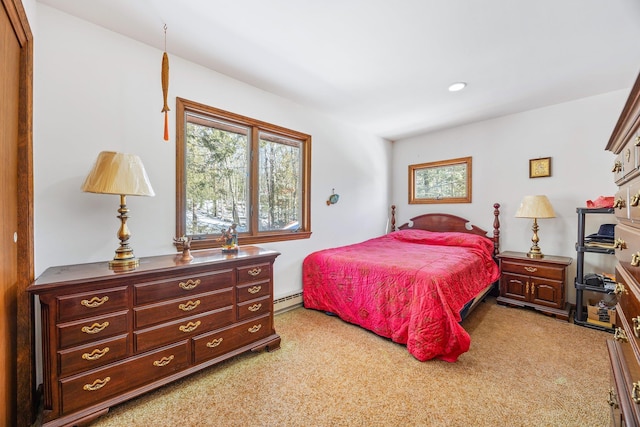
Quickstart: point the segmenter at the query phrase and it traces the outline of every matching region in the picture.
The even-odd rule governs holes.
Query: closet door
[[[32,60],[31,35],[24,10],[20,0],[0,0],[0,158],[2,162],[0,169],[0,425],[15,426],[29,425],[33,414],[33,345],[30,300],[25,297],[25,290],[33,275],[32,210],[31,128],[32,102],[31,98]]]

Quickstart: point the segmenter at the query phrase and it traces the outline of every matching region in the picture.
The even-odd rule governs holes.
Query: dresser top
[[[570,265],[572,262],[572,258],[568,257],[561,256],[547,255],[545,254],[543,258],[529,258],[525,252],[504,251],[496,256],[501,259],[505,258],[514,259],[532,262],[550,263],[566,265]]]
[[[45,270],[32,285],[27,288],[27,292],[38,293],[49,285],[64,282],[78,282],[109,279],[114,277],[129,278],[133,279],[137,276],[153,272],[159,272],[169,270],[173,272],[196,267],[229,263],[246,262],[275,259],[281,253],[254,246],[240,246],[236,253],[223,253],[221,249],[192,250],[193,261],[181,261],[181,253],[140,258],[138,268],[123,271],[110,269],[108,261],[52,267]]]

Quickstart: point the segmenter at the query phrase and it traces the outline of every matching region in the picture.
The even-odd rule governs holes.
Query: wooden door
[[[33,348],[32,303],[24,291],[33,278],[33,252],[32,127],[32,37],[21,0],[0,0],[0,105],[0,156],[2,163],[0,167],[0,424],[10,426],[26,426],[31,423],[34,411]]]

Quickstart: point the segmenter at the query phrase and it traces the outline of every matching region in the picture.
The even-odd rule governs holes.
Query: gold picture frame
[[[545,157],[543,158],[529,159],[529,178],[551,177],[551,157]]]

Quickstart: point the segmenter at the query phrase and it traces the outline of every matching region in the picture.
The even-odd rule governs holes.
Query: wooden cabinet
[[[109,407],[243,352],[279,349],[280,339],[273,327],[273,264],[279,253],[249,246],[240,248],[237,254],[223,253],[219,250],[193,251],[193,261],[183,263],[179,254],[142,258],[138,269],[126,272],[110,271],[107,262],[48,268],[27,290],[40,298],[41,304],[43,359],[44,426],[74,425],[87,422],[107,412]]]
[[[524,307],[530,307],[545,313],[553,315],[564,320],[569,320],[570,305],[565,301],[566,268],[572,263],[572,258],[556,256],[546,256],[535,259],[527,257],[526,253],[512,252],[507,251],[497,255],[500,262],[501,275],[500,282],[500,295],[497,299],[498,303]]]
[[[615,228],[616,247],[615,254],[617,259],[616,272],[616,291],[617,296],[616,315],[616,324],[614,340],[608,340],[607,344],[611,368],[611,384],[606,398],[611,408],[612,419],[615,426],[640,426],[640,190],[640,154],[638,150],[640,143],[640,77],[639,75],[606,147],[605,148],[616,155],[613,165],[613,180],[619,187],[615,200],[614,209],[618,224]],[[605,167],[611,168],[612,164]]]

